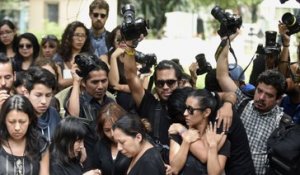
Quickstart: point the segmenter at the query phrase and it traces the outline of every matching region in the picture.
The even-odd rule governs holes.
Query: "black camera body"
[[[265,32],[266,40],[266,41],[264,49],[264,54],[267,55],[274,54],[272,55],[277,55],[281,52],[281,48],[279,44],[276,41],[277,36],[277,32],[275,31],[267,31]]]
[[[95,55],[83,54],[82,53],[75,56],[75,62],[80,70],[76,70],[76,72],[80,77],[84,78],[88,76],[89,72],[95,68],[96,64],[94,60],[98,58]]]
[[[196,59],[198,65],[198,69],[196,70],[196,74],[199,75],[201,75],[208,72],[212,70],[212,67],[210,63],[206,61],[205,55],[203,53],[199,53],[201,54],[196,55],[195,59]]]
[[[239,16],[235,14],[231,14],[227,12],[224,11],[221,7],[217,6],[215,6],[211,11],[211,13],[214,17],[216,19],[220,22],[221,25],[219,31],[218,29],[218,33],[221,37],[226,36],[230,36],[230,35],[235,33],[237,29],[241,27],[242,23],[242,18]]]
[[[143,67],[139,69],[139,72],[143,74],[144,73],[149,73],[152,66],[157,64],[157,59],[156,55],[152,53],[153,54],[145,54],[141,52],[137,51],[136,50],[135,57],[136,62],[140,63],[142,66]]]
[[[123,16],[123,20],[124,19],[121,25],[121,33],[123,37],[127,40],[131,40],[138,39],[142,33],[145,36],[149,35],[148,34],[147,28],[148,30],[149,28],[148,22],[143,19],[144,18],[139,18],[135,19],[135,11],[134,6],[130,5],[131,4],[127,4],[122,8],[121,12]]]
[[[295,16],[292,14],[288,12],[286,13],[282,16],[282,21],[287,27],[289,31],[288,30],[287,35],[291,35],[296,33],[300,31],[300,16]]]

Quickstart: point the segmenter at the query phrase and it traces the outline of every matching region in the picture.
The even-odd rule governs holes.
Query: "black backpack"
[[[283,116],[283,118],[280,123],[280,126],[276,129],[274,131],[269,138],[267,142],[268,152],[268,160],[269,162],[268,175],[300,175],[300,125],[294,124],[291,121],[292,118],[288,119]],[[288,121],[290,123],[284,123],[284,121]]]
[[[291,117],[284,113],[280,121],[279,127],[274,130],[270,136],[267,142],[268,156],[268,162],[269,166],[266,175],[300,175],[300,125],[294,124]],[[245,107],[251,99],[246,99],[242,102],[237,110],[240,116]]]

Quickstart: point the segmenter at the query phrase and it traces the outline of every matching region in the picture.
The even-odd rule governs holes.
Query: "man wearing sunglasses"
[[[167,108],[167,101],[169,97],[178,86],[182,73],[180,68],[175,62],[168,60],[164,60],[158,63],[158,64],[155,68],[153,76],[155,87],[156,97],[150,92],[145,90],[137,74],[136,62],[134,57],[135,53],[135,49],[129,46],[133,43],[130,41],[126,41],[128,47],[124,50],[125,56],[124,66],[125,70],[125,75],[132,95],[137,107],[138,114],[142,117],[148,119],[151,124],[152,128],[152,137],[157,138],[162,144],[169,145],[168,129],[171,123]],[[236,96],[232,97],[229,97],[228,101],[231,100],[234,104]]]
[[[108,37],[110,33],[110,32],[105,29],[105,24],[108,17],[109,11],[109,7],[108,3],[104,0],[95,0],[90,4],[89,9],[89,14],[91,21],[91,29],[89,30],[90,34],[91,42],[92,45],[94,50],[94,54],[98,57],[102,56],[108,53],[108,51],[111,45],[108,41]]]

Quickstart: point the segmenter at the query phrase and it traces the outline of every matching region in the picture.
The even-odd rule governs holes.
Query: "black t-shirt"
[[[187,156],[187,158],[184,167],[181,169],[180,174],[185,175],[206,175],[208,174],[207,169],[207,165],[203,163],[196,157],[190,152],[189,152]],[[224,144],[220,150],[219,150],[218,154],[228,157],[230,156],[230,143],[227,139]],[[182,139],[179,134],[174,135],[171,135],[171,139],[180,144],[182,143]]]
[[[128,168],[131,160],[125,156],[120,152],[119,152],[114,160],[113,160],[111,152],[111,145],[108,140],[109,139],[104,138],[100,140],[99,140],[96,145],[95,144],[94,151],[92,157],[89,157],[88,163],[89,169],[101,169],[102,173],[102,175],[122,175],[126,174]]]
[[[166,170],[164,166],[164,163],[159,152],[158,152],[156,148],[153,147],[153,148],[148,149],[140,158],[132,168],[128,174],[129,175],[164,175],[166,174]]]
[[[50,173],[52,175],[81,175],[83,174],[83,170],[78,160],[72,160],[69,164],[65,165],[65,164],[63,165],[59,163],[55,162],[57,161],[53,159],[55,158],[51,158]]]
[[[168,131],[171,121],[166,108],[166,105],[156,99],[153,94],[152,95],[149,91],[145,91],[145,94],[140,105],[138,110],[138,114],[143,118],[147,118],[148,119],[150,123],[152,128],[152,132],[149,134],[153,137],[158,138],[161,143],[167,145],[169,145]]]
[[[231,144],[231,154],[229,158],[226,163],[225,169],[226,173],[226,175],[253,175],[255,174],[255,170],[251,156],[251,154],[248,140],[246,132],[243,124],[239,116],[234,111],[234,114],[232,124],[227,135],[227,139],[230,140]]]

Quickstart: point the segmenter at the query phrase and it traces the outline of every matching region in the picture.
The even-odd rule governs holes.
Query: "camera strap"
[[[215,53],[215,59],[217,62],[219,55],[220,57],[220,55],[227,43],[228,38],[224,39],[222,39]]]

